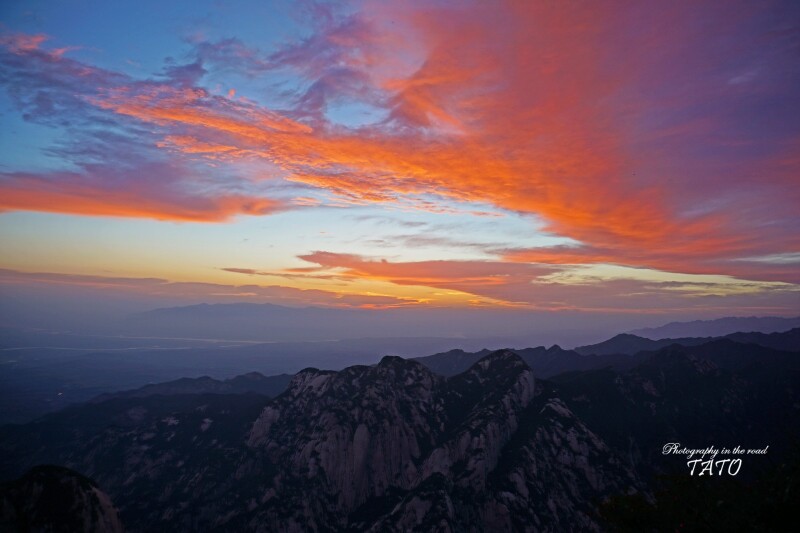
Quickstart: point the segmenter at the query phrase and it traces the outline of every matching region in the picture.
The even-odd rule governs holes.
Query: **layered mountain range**
[[[308,368],[293,376],[284,390],[273,399],[251,388],[235,392],[229,384],[191,381],[106,397],[0,431],[0,479],[14,479],[39,464],[58,464],[86,475],[110,496],[127,530],[280,531],[599,531],[610,527],[597,507],[609,498],[637,496],[652,502],[657,496],[655,475],[670,472],[686,473],[685,458],[662,455],[663,444],[676,441],[688,447],[722,446],[769,449],[769,457],[749,457],[742,468],[742,477],[753,476],[787,455],[800,429],[800,359],[796,352],[722,338],[700,342],[674,343],[649,351],[596,355],[554,347],[484,353],[451,352],[417,360],[387,357],[374,366],[358,365],[337,372]],[[794,332],[780,338],[768,335],[765,344],[790,347]]]

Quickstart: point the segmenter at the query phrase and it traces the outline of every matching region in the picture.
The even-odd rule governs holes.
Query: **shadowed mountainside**
[[[272,400],[254,394],[181,394],[118,398],[72,407],[23,426],[5,426],[0,437],[0,478],[9,479],[40,463],[60,464],[94,477],[119,507],[122,519],[133,532],[168,526],[180,529],[358,531],[450,530],[601,530],[604,525],[595,505],[612,494],[652,493],[655,473],[685,472],[685,458],[661,455],[665,442],[680,442],[691,447],[718,445],[769,448],[770,457],[748,457],[742,476],[753,476],[786,451],[800,425],[800,366],[797,354],[721,339],[698,346],[671,346],[629,358],[629,368],[610,367],[562,373],[549,380],[539,378],[520,354],[505,350],[487,354],[462,373],[447,378],[414,361],[388,356],[375,366],[353,366],[338,372],[307,368],[294,376],[284,392]],[[543,348],[528,352],[546,363],[563,351]]]
[[[107,495],[100,490],[93,481],[77,473],[65,468],[56,466],[39,466],[32,469],[19,479],[0,484],[0,530],[5,531],[67,533],[80,531],[88,533],[122,533],[123,529],[116,510]]]

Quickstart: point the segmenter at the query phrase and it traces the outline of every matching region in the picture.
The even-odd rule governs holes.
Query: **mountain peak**
[[[252,371],[247,373],[236,376],[226,381],[229,381],[234,379],[251,380],[261,380],[267,377],[263,374],[256,371]]]
[[[632,355],[641,351],[655,349],[661,345],[652,340],[628,333],[622,333],[616,335],[609,339],[594,345],[583,346],[575,348],[576,352],[582,355],[599,355],[622,354]]]
[[[643,337],[630,333],[620,333],[616,335],[615,335],[610,339],[612,340],[639,340],[643,338]]]
[[[484,372],[489,373],[495,373],[504,369],[510,369],[514,368],[525,369],[529,369],[528,365],[524,361],[517,353],[510,349],[502,349],[493,352],[480,359],[470,370],[470,371],[479,369]]]
[[[491,353],[478,361],[464,373],[449,378],[448,382],[461,405],[475,405],[494,402],[501,398],[506,398],[510,404],[527,405],[533,396],[535,386],[533,372],[528,364],[514,351],[507,349],[503,349]]]
[[[409,365],[414,365],[419,364],[407,359],[397,356],[387,355],[382,357],[378,365],[380,367],[405,367]]]

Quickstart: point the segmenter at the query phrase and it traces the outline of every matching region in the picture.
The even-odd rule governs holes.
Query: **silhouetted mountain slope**
[[[796,451],[777,461],[755,480],[741,477],[697,476],[688,476],[684,473],[660,476],[652,499],[645,498],[641,493],[615,496],[599,506],[604,525],[612,532],[622,533],[692,531],[796,533],[797,502],[800,498],[800,454]]]
[[[608,340],[597,344],[574,348],[576,352],[583,355],[603,355],[622,354],[633,355],[645,351],[654,351],[675,344],[686,346],[695,346],[702,345],[717,339],[726,339],[744,344],[753,344],[785,351],[800,351],[800,327],[788,331],[768,334],[756,332],[746,333],[735,333],[721,337],[705,337],[667,338],[654,340],[630,334],[619,334]]]
[[[100,490],[93,481],[77,473],[65,468],[56,466],[39,466],[32,469],[19,479],[0,485],[0,530],[10,532],[34,532],[69,533],[79,532],[94,533],[121,533],[123,529],[116,510],[107,495]]]
[[[628,332],[634,335],[651,339],[698,337],[714,337],[723,336],[738,332],[755,332],[768,333],[781,332],[800,327],[800,316],[796,317],[728,317],[711,320],[703,320],[683,322],[673,322],[659,327],[638,329]]]
[[[541,347],[510,350],[520,356],[533,370],[536,376],[540,378],[546,378],[568,371],[585,370],[610,366],[616,368],[627,368],[636,363],[633,359],[623,354],[613,353],[603,356],[585,356],[571,350],[565,350],[555,345],[549,348]],[[436,373],[445,376],[452,376],[465,371],[470,366],[490,351],[486,350],[472,353],[459,350],[453,350],[443,353],[412,359],[423,364]]]
[[[584,356],[572,350],[563,350],[558,346],[554,346],[547,349],[543,347],[522,349],[517,352],[534,370],[538,377],[547,378],[568,371],[580,371],[608,367],[619,369],[625,369],[634,365],[636,360],[624,354],[615,354]]]
[[[788,370],[793,370],[796,366],[796,362],[800,361],[800,354],[783,350],[777,350],[769,347],[748,343],[737,342],[728,337],[715,339],[698,346],[685,346],[684,352],[696,358],[710,361],[721,368],[737,371],[745,371],[749,374],[756,367],[760,365],[770,366],[776,364],[783,366]]]
[[[630,334],[623,333],[597,344],[585,346],[577,347],[574,351],[582,355],[604,355],[619,354],[634,355],[643,351],[654,351],[672,344],[691,345],[702,344],[709,341],[709,338],[659,339],[661,340],[654,340]]]
[[[754,344],[778,350],[789,351],[800,351],[800,327],[788,331],[772,333],[761,333],[757,332],[743,333],[732,333],[724,338],[737,342],[745,344]]]
[[[159,395],[200,394],[243,394],[248,393],[259,394],[270,397],[276,396],[283,392],[293,376],[286,374],[266,377],[256,371],[225,380],[217,380],[207,376],[196,378],[182,378],[177,380],[149,385],[136,389],[100,395],[92,400],[93,404],[115,398],[135,398]]]
[[[639,354],[640,364],[622,374],[608,369],[563,374],[552,378],[564,402],[599,435],[618,450],[627,450],[628,463],[638,471],[659,470],[674,462],[663,456],[661,447],[668,442],[680,442],[690,446],[703,447],[715,442],[751,448],[770,446],[773,453],[780,453],[794,439],[800,438],[800,359],[796,353],[781,352],[754,345],[743,345],[724,339],[694,347],[672,345],[655,352]]]

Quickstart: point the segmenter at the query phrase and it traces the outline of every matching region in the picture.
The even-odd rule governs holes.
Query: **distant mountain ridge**
[[[794,328],[800,327],[800,316],[794,317],[727,317],[710,320],[699,320],[683,322],[673,322],[657,327],[636,329],[629,332],[634,335],[655,340],[667,338],[710,337],[719,337],[739,332],[744,333],[754,332],[767,333],[782,332]]]
[[[221,379],[255,371],[267,376],[293,374],[306,367],[338,369],[358,364],[374,364],[384,355],[390,354],[408,357],[427,355],[452,348],[481,349],[487,346],[487,340],[437,337],[353,338],[339,341],[248,343],[207,342],[203,343],[167,341],[163,347],[152,346],[158,339],[147,340],[148,346],[105,350],[108,343],[104,338],[78,338],[81,349],[46,350],[23,348],[0,352],[0,424],[28,422],[46,413],[89,400],[101,394],[133,389],[154,383],[206,376]],[[97,349],[91,349],[92,342],[99,343]]]
[[[243,394],[250,393],[273,397],[279,395],[286,387],[293,376],[286,374],[282,374],[268,377],[258,372],[252,372],[224,380],[219,380],[206,376],[195,378],[182,378],[172,381],[148,385],[135,389],[111,393],[102,394],[91,400],[94,404],[114,398],[135,398],[159,395],[199,394]]]
[[[566,371],[586,370],[600,367],[609,366],[621,369],[633,365],[633,360],[625,354],[614,353],[606,355],[594,356],[583,355],[573,350],[565,350],[555,344],[549,348],[543,347],[517,349],[511,350],[525,361],[534,371],[539,378],[547,378]],[[460,350],[451,351],[413,359],[423,364],[440,375],[451,376],[459,374],[491,351],[485,350],[471,353]]]
[[[564,372],[581,371],[610,367],[619,370],[625,370],[639,363],[640,359],[633,357],[639,354],[643,356],[672,345],[691,346],[700,346],[718,340],[734,341],[740,344],[752,344],[783,351],[800,351],[800,327],[785,332],[768,334],[758,333],[736,333],[723,337],[687,338],[653,340],[629,334],[619,334],[606,341],[593,345],[579,347],[573,350],[565,350],[558,346],[517,349],[512,350],[522,358],[540,378],[549,378]],[[412,359],[425,365],[440,375],[451,376],[462,372],[491,351],[466,352],[462,350],[450,350],[450,351]]]
[[[754,333],[735,333],[724,337],[651,340],[629,334],[620,334],[604,342],[569,350],[565,350],[556,345],[549,348],[541,347],[511,350],[530,366],[538,378],[545,379],[566,372],[582,371],[608,367],[624,371],[640,363],[640,358],[632,357],[638,354],[648,358],[650,353],[672,345],[695,347],[714,343],[728,348],[733,352],[747,352],[746,344],[753,344],[782,351],[800,351],[800,327],[787,332],[770,334]],[[183,378],[166,382],[146,385],[140,388],[99,395],[90,401],[97,403],[114,398],[134,398],[161,395],[196,394],[236,394],[251,393],[274,397],[284,392],[293,377],[289,374],[266,376],[258,372],[251,372],[224,380],[219,380],[206,376],[195,378]],[[492,352],[486,349],[471,353],[456,349],[428,356],[410,359],[424,365],[437,374],[448,377],[461,373]]]
[[[4,364],[0,379],[0,424],[26,422],[69,405],[89,401],[97,396],[142,388],[144,394],[177,393],[183,387],[187,393],[216,392],[238,392],[236,388],[226,389],[213,381],[254,371],[271,378],[283,374],[292,374],[305,367],[339,369],[356,364],[373,364],[386,354],[414,357],[440,375],[451,376],[464,371],[491,350],[479,339],[417,338],[388,338],[384,339],[353,339],[344,341],[289,343],[244,343],[230,347],[224,343],[189,343],[184,348],[172,343],[160,349],[146,347],[131,349],[123,342],[120,350],[78,352],[74,356],[72,350],[40,352],[29,348],[0,353]],[[636,362],[626,356],[642,351],[653,351],[673,343],[696,345],[708,342],[714,338],[686,338],[655,341],[627,334],[622,334],[597,344],[565,350],[557,346],[529,348],[516,350],[541,378],[546,378],[565,371],[586,370],[608,366],[622,371]],[[800,328],[786,332],[773,334],[737,333],[725,337],[739,342],[757,344],[781,350],[800,351]],[[277,396],[288,378],[284,377],[274,388],[252,391],[270,396]],[[172,382],[168,389],[148,388],[148,384],[162,384]],[[103,339],[76,339],[80,344],[95,342],[108,343]],[[190,378],[203,378],[194,383]]]
[[[800,328],[796,328],[786,331],[771,333],[749,332],[738,332],[722,336],[667,338],[655,340],[626,333],[619,334],[606,341],[592,345],[577,347],[574,351],[583,355],[602,355],[621,354],[634,355],[643,351],[654,351],[672,344],[678,344],[684,346],[697,346],[718,339],[726,339],[745,344],[753,344],[788,351],[800,351]]]

